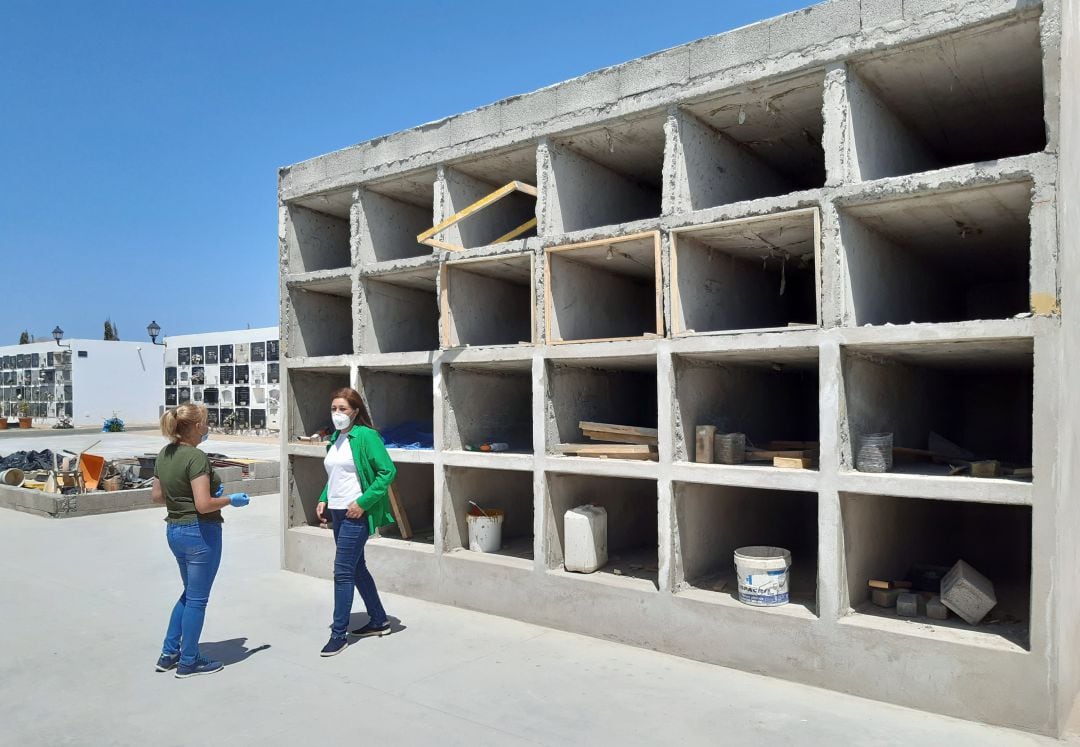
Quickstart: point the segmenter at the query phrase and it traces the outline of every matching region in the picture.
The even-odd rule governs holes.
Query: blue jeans
[[[181,525],[171,523],[167,524],[166,532],[169,546],[177,561],[184,589],[173,609],[163,647],[163,653],[170,656],[180,651],[180,664],[187,666],[193,665],[199,660],[199,642],[210,592],[220,563],[222,550],[222,524],[198,521],[196,523]]]
[[[334,567],[334,595],[335,599],[332,630],[332,638],[346,638],[352,606],[354,588],[359,592],[364,602],[372,625],[381,626],[388,621],[379,597],[374,580],[366,566],[364,552],[369,533],[367,516],[356,519],[347,518],[345,509],[330,509],[336,548]]]

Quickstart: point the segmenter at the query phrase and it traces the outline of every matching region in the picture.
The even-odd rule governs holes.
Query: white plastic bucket
[[[739,600],[746,604],[756,606],[779,606],[789,602],[789,572],[791,564],[791,556],[789,551],[783,548],[768,546],[747,546],[735,549],[734,557],[738,580]]]
[[[18,468],[8,468],[0,472],[0,484],[19,487],[23,484],[25,477],[24,471]]]
[[[497,509],[484,509],[484,514],[470,512],[466,517],[468,526],[469,550],[479,552],[495,552],[502,548],[502,526],[504,518],[504,511]]]

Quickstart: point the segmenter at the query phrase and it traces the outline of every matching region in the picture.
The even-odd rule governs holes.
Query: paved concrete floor
[[[36,429],[31,433],[22,434],[18,430],[0,431],[0,456],[23,450],[63,449],[78,452],[92,446],[90,452],[108,459],[132,457],[147,453],[157,453],[167,441],[156,429],[114,433],[104,433],[100,431],[67,431]],[[278,460],[280,456],[280,448],[276,440],[254,439],[247,441],[238,440],[234,437],[217,438],[213,435],[202,447],[206,451],[224,454],[233,457]]]
[[[467,611],[386,594],[384,602],[398,629],[393,636],[360,641],[335,658],[320,659],[331,605],[331,584],[278,569],[278,496],[258,496],[247,509],[227,509],[226,548],[203,634],[203,651],[229,663],[224,673],[181,681],[153,671],[169,610],[180,586],[158,509],[56,521],[0,510],[0,621],[0,745],[187,745],[194,744],[275,745],[363,743],[421,745],[591,744],[869,745],[1014,747],[1063,744],[1054,740],[928,714]],[[367,618],[356,611],[354,625]]]

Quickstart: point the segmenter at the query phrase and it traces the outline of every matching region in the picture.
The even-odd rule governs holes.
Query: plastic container
[[[502,546],[502,526],[505,515],[501,509],[483,509],[483,513],[474,506],[466,516],[468,527],[469,548],[471,551],[488,553],[500,550]]]
[[[745,449],[746,439],[744,433],[716,433],[714,444],[714,459],[716,463],[730,465],[745,463]]]
[[[608,558],[607,525],[607,513],[603,507],[587,504],[570,509],[564,515],[564,569],[572,572],[591,573],[606,565]]]
[[[789,574],[791,563],[791,556],[789,551],[783,548],[768,546],[748,546],[735,549],[734,558],[738,581],[739,601],[754,606],[779,606],[789,603]]]
[[[0,471],[0,484],[17,487],[23,484],[25,477],[24,471],[18,468],[13,467]]]

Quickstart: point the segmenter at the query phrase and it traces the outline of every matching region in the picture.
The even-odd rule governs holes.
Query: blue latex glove
[[[223,496],[224,492],[224,485],[222,484],[221,483],[215,493],[214,491],[213,497],[219,497]]]
[[[249,496],[245,493],[237,493],[229,495],[230,504],[234,507],[240,507],[247,506],[250,500]]]

